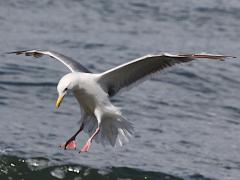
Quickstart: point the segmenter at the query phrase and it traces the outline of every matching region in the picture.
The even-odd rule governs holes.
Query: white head
[[[59,108],[64,97],[68,92],[72,91],[77,88],[79,83],[78,79],[79,79],[77,74],[75,73],[70,73],[68,74],[67,74],[61,78],[58,84],[57,88],[58,94],[58,98],[56,104],[56,108]]]

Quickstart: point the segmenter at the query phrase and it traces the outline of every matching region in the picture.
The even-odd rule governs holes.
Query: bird
[[[77,100],[81,110],[80,126],[76,133],[69,138],[65,143],[60,145],[60,147],[66,150],[74,150],[77,146],[76,138],[79,133],[83,131],[89,135],[89,138],[79,152],[80,153],[89,151],[93,140],[104,145],[116,146],[118,144],[121,146],[127,142],[128,142],[133,133],[133,124],[124,117],[119,108],[112,104],[111,99],[119,92],[127,88],[133,87],[147,79],[157,72],[177,64],[186,63],[196,59],[203,59],[224,61],[227,58],[234,58],[236,57],[223,55],[203,53],[184,53],[175,54],[165,53],[149,54],[133,60],[108,70],[101,73],[93,73],[77,61],[63,54],[54,51],[42,50],[26,50],[20,51],[9,52],[8,54],[24,55],[39,58],[46,55],[62,63],[68,68],[70,72],[63,76],[58,83],[57,87],[58,95],[56,103],[56,108],[58,109],[63,101],[64,97],[71,92],[72,92]]]

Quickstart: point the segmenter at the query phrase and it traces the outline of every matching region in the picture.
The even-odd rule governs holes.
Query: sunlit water
[[[0,59],[0,112],[1,116],[0,125],[0,179],[111,179],[184,179],[188,180],[213,179],[235,180],[240,178],[240,92],[240,58],[223,62],[197,61],[184,65],[177,66],[164,71],[153,78],[128,92],[124,92],[113,99],[115,105],[121,108],[125,116],[134,124],[135,130],[134,136],[129,143],[122,147],[115,148],[102,146],[94,143],[89,153],[80,154],[75,151],[66,151],[59,149],[58,145],[68,139],[79,128],[80,111],[76,101],[71,95],[65,98],[59,112],[55,112],[54,105],[57,96],[56,85],[61,76],[68,72],[64,66],[45,57],[37,60],[31,58],[1,54]],[[0,52],[28,49],[50,49],[65,53],[73,57],[94,72],[100,72],[148,53],[154,53],[162,51],[175,52],[203,52],[227,54],[240,57],[240,3],[236,0],[223,1],[215,0],[193,1],[189,0],[175,1],[155,0],[147,1],[142,0],[128,1],[58,0],[60,1],[46,0],[36,1],[30,0],[0,1]],[[82,134],[78,139],[78,149],[85,143],[87,136]]]

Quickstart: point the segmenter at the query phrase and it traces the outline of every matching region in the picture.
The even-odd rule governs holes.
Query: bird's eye
[[[69,89],[67,88],[65,88],[64,91],[65,92]]]

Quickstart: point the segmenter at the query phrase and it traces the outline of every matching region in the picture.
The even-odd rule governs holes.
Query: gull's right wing
[[[113,96],[121,89],[129,86],[135,83],[145,79],[150,75],[162,70],[166,68],[177,64],[189,62],[196,59],[223,60],[228,57],[233,57],[231,56],[219,55],[203,53],[195,54],[177,54],[177,55],[166,53],[162,53],[164,54],[148,55],[144,56],[129,62],[116,67],[107,71],[103,72],[100,76],[98,81],[102,88],[107,92],[109,96]]]

